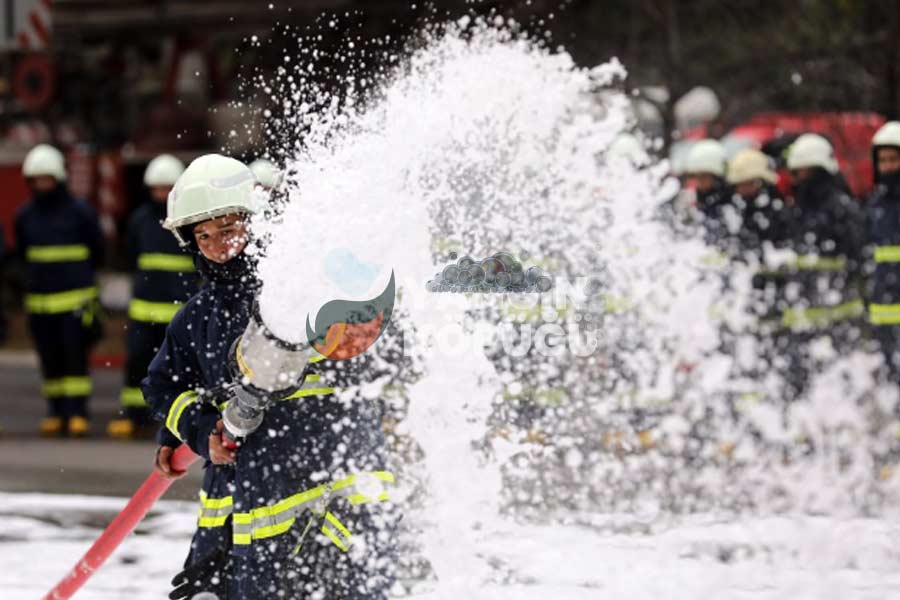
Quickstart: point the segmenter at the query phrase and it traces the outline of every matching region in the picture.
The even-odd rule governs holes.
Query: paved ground
[[[88,440],[42,439],[36,434],[38,421],[46,412],[45,402],[40,393],[40,377],[35,355],[28,351],[0,352],[0,491],[18,491],[125,496],[130,496],[151,471],[155,445],[149,441],[124,442],[111,440],[105,436],[106,423],[118,412],[118,396],[122,373],[116,369],[97,369],[92,372],[95,392],[91,402],[92,432]],[[176,483],[166,497],[176,499],[194,499],[199,488],[200,468],[196,466],[188,477]]]

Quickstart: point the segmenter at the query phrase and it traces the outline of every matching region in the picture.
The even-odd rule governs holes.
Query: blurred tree
[[[743,0],[725,3],[718,0],[572,0],[551,24],[556,38],[572,50],[579,62],[590,64],[616,55],[629,69],[631,86],[664,85],[670,92],[669,100],[658,105],[668,134],[674,129],[673,102],[697,84],[714,88],[723,104],[722,121],[730,124],[760,110],[873,110],[892,117],[900,116],[900,41],[898,35],[900,0],[877,2],[854,0]]]

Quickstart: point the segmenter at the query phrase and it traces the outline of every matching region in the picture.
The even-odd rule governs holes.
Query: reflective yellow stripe
[[[249,531],[252,524],[252,516],[248,513],[233,513],[233,544],[251,544],[251,533],[243,533],[243,531]]]
[[[120,399],[122,406],[127,407],[142,408],[148,406],[143,396],[141,388],[137,387],[124,387],[120,394]]]
[[[128,313],[130,318],[136,321],[163,324],[170,322],[181,307],[181,303],[165,302],[151,302],[138,299],[132,299],[129,305],[129,309]]]
[[[141,253],[138,258],[138,269],[143,270],[151,270],[177,272],[193,272],[195,269],[192,257],[182,254],[146,253]]]
[[[198,396],[197,392],[192,390],[183,393],[176,398],[169,410],[166,421],[166,426],[179,440],[184,441],[179,432],[178,427],[179,421],[185,409],[197,400]]]
[[[75,311],[81,308],[88,302],[98,297],[98,291],[96,287],[89,287],[61,292],[45,294],[27,294],[25,298],[25,305],[27,312],[35,314],[55,314]]]
[[[900,324],[900,304],[871,304],[869,307],[869,319],[872,324],[879,325],[895,325]]]
[[[50,263],[61,262],[75,262],[88,260],[90,256],[90,251],[87,245],[80,244],[75,245],[63,245],[29,246],[26,250],[26,260],[29,262]]]
[[[335,393],[336,388],[332,387],[315,387],[309,384],[318,383],[321,379],[321,374],[309,374],[304,377],[303,387],[294,393],[282,399],[283,400],[289,400],[316,395],[330,395]]]
[[[395,479],[392,473],[384,471],[355,474],[331,484],[324,484],[299,493],[282,500],[271,506],[265,506],[254,509],[247,513],[235,513],[233,523],[233,543],[238,544],[250,544],[252,540],[272,537],[288,530],[299,516],[307,509],[317,512],[325,509],[321,504],[335,497],[345,497],[353,504],[375,501],[389,500],[387,492],[383,492],[374,498],[366,496],[354,485],[360,477],[373,477],[384,482],[393,483]],[[350,536],[347,531],[348,541]]]
[[[322,355],[317,355],[313,357],[309,360],[309,364],[314,364],[323,361],[326,357]]]
[[[803,270],[832,272],[845,270],[847,261],[845,257],[826,257],[815,255],[803,255],[798,257],[795,263],[796,268]]]
[[[350,532],[332,512],[326,512],[325,518],[326,520],[321,529],[322,533],[326,535],[338,548],[345,552],[349,551],[349,546],[352,541],[352,536]],[[345,540],[341,540],[332,529],[332,527],[342,534]]]
[[[799,326],[823,326],[838,321],[850,319],[862,316],[866,310],[861,300],[856,300],[831,307],[819,307],[800,309],[787,309],[782,314],[781,324],[785,327],[791,328]]]
[[[353,505],[357,505],[370,502],[377,501],[385,501],[389,500],[389,494],[385,491],[380,494],[377,497],[373,498],[360,493],[351,495],[347,497],[348,501]]]
[[[329,395],[334,394],[336,388],[330,387],[324,388],[307,388],[301,389],[291,395],[284,398],[284,400],[289,400],[316,395]]]
[[[218,509],[230,506],[233,506],[233,496],[228,496],[220,498],[208,498],[205,492],[201,492],[201,504],[203,508]]]
[[[44,395],[49,398],[62,397],[89,396],[92,391],[92,381],[89,376],[70,376],[72,377],[55,378],[45,380],[42,387]]]
[[[880,246],[875,248],[874,256],[876,263],[885,263],[900,262],[900,246]]]
[[[198,527],[210,528],[223,526],[232,512],[233,506],[233,497],[229,496],[218,498],[208,498],[205,492],[201,491],[200,494],[201,506],[199,514],[198,523]]]

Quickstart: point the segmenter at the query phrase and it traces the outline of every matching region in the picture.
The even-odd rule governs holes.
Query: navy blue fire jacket
[[[16,246],[17,254],[26,263],[26,288],[30,296],[26,298],[26,307],[33,313],[67,312],[78,306],[80,302],[71,302],[75,295],[54,296],[62,292],[82,291],[83,296],[96,297],[95,268],[104,261],[104,239],[95,210],[85,202],[73,198],[61,184],[52,193],[36,194],[17,214],[15,221]],[[62,306],[66,310],[54,310]],[[81,304],[87,298],[80,298]]]
[[[900,177],[892,177],[877,186],[868,200],[866,208],[868,242],[872,248],[875,267],[869,284],[868,298],[869,320],[875,326],[888,327],[900,325]]]
[[[351,391],[350,398],[342,395],[370,371],[370,357],[364,356],[338,363],[318,358],[308,368],[303,389],[287,399],[278,399],[268,411],[260,428],[242,442],[234,466],[216,466],[207,461],[201,498],[201,512],[187,564],[191,564],[225,547],[231,558],[228,599],[270,597],[273,589],[284,591],[286,598],[305,597],[312,591],[323,590],[328,598],[383,597],[389,585],[389,574],[350,560],[351,539],[358,534],[372,552],[387,556],[392,536],[376,535],[385,528],[372,526],[372,515],[381,511],[394,478],[386,469],[385,442],[380,423],[380,404]],[[226,361],[231,346],[248,325],[256,287],[245,283],[216,282],[212,280],[179,311],[168,327],[165,342],[151,364],[142,390],[156,417],[166,424],[162,444],[174,446],[183,441],[204,458],[209,457],[208,438],[221,414],[216,402],[205,402],[200,391],[211,390],[232,380]],[[348,591],[369,586],[374,595],[357,596]],[[322,578],[325,571],[342,573],[335,578]]]
[[[168,323],[178,308],[173,303],[184,303],[197,291],[198,283],[192,255],[181,248],[172,234],[160,225],[166,214],[166,204],[156,202],[148,202],[136,209],[129,220],[126,237],[126,249],[129,265],[134,270],[133,285],[133,300],[129,307],[129,316],[136,321],[155,323]]]

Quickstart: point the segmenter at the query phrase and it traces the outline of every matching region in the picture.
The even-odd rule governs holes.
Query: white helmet
[[[688,174],[709,173],[719,177],[724,177],[726,168],[726,152],[724,146],[718,141],[711,139],[704,139],[693,144],[689,149],[681,170]]]
[[[281,174],[272,162],[265,159],[257,159],[250,164],[249,167],[256,179],[259,185],[269,189],[274,189],[280,184]]]
[[[24,178],[29,178],[41,176],[50,176],[61,182],[66,180],[66,173],[63,155],[58,149],[47,144],[39,144],[29,151],[25,158],[22,169]]]
[[[149,163],[144,173],[144,177],[143,181],[146,187],[166,187],[173,186],[184,171],[184,166],[182,162],[174,156],[168,154],[164,154],[156,157]]]
[[[189,241],[177,230],[182,227],[233,213],[256,213],[258,208],[254,198],[255,178],[247,166],[235,159],[216,154],[208,154],[195,159],[178,179],[168,197],[167,214],[163,227],[171,231],[183,246]]]
[[[822,168],[833,174],[838,173],[839,169],[831,144],[822,136],[812,133],[806,133],[797,138],[789,148],[787,159],[787,166],[790,171],[806,168]]]
[[[900,122],[896,121],[891,121],[886,123],[877,131],[873,137],[872,142],[873,147],[887,146],[896,147],[900,147]]]
[[[772,184],[777,183],[777,174],[772,168],[770,159],[761,151],[754,149],[745,149],[740,151],[729,161],[726,180],[731,185],[759,179]]]
[[[649,158],[646,150],[636,136],[630,133],[624,132],[618,135],[608,147],[606,154],[608,160],[614,160],[621,159],[629,161],[633,166],[643,166],[649,162]]]

